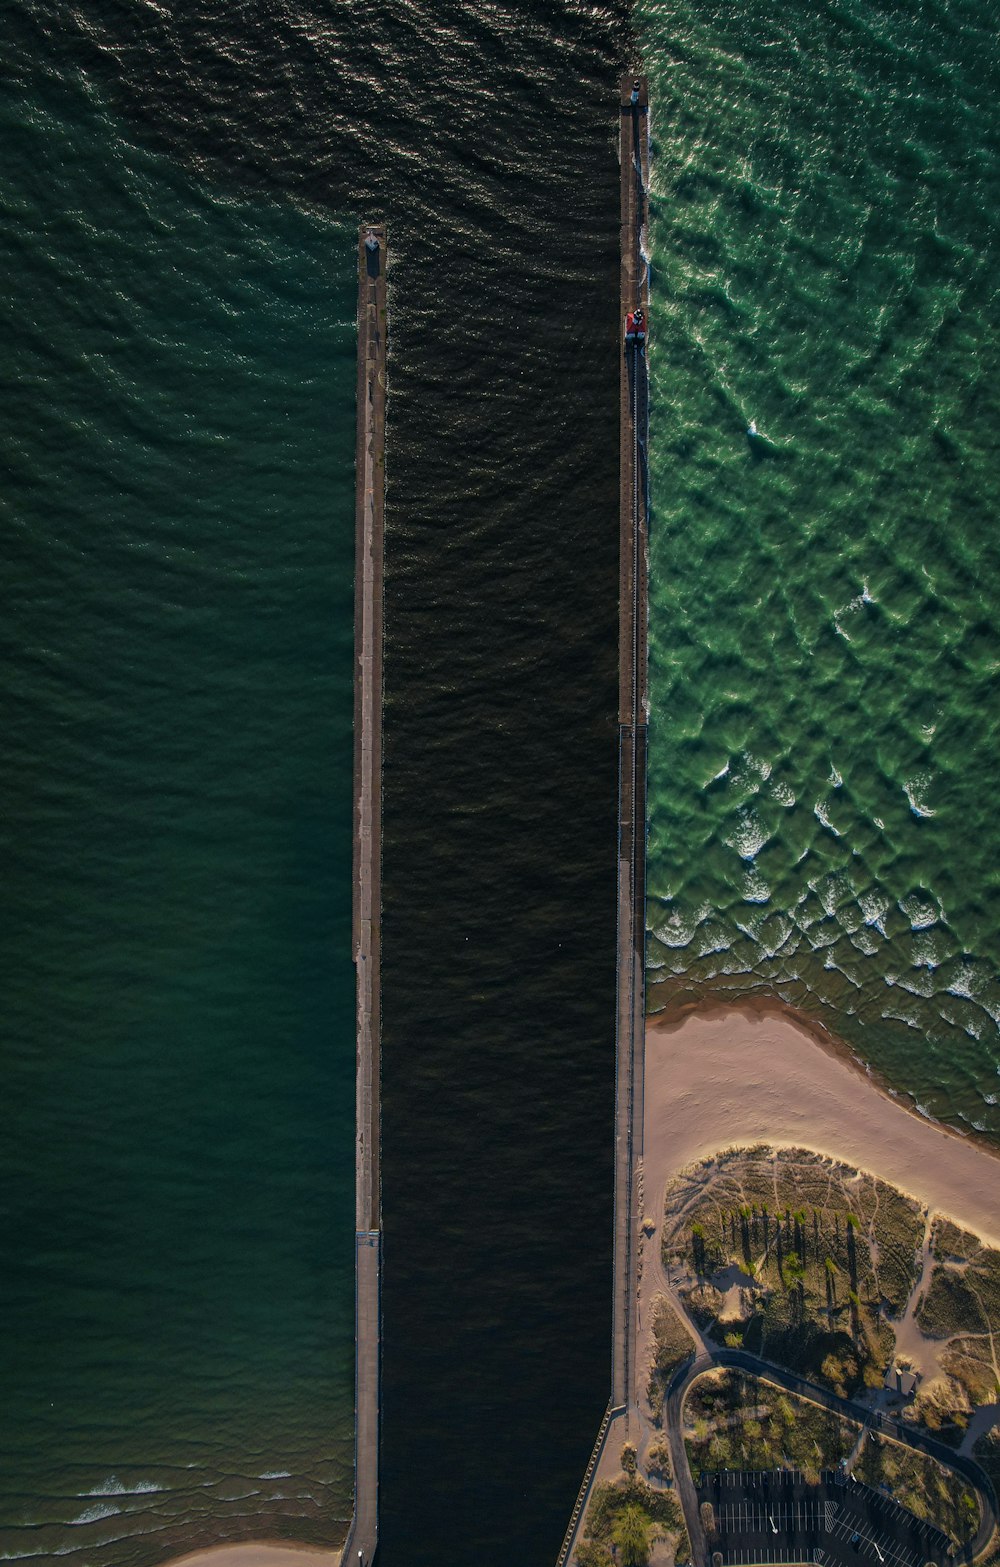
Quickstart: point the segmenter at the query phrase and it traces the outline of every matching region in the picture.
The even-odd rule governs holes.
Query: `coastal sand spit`
[[[757,1143],[804,1147],[874,1173],[1000,1248],[1000,1158],[986,1146],[933,1123],[878,1086],[848,1050],[829,1035],[799,1021],[790,1011],[730,1006],[692,1011],[675,1020],[650,1020],[646,1030],[643,1154],[645,1211],[659,1223],[668,1181],[680,1170],[727,1147]]]

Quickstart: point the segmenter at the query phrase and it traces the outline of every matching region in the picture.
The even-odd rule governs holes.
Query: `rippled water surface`
[[[932,1113],[999,1133],[1000,821],[996,808],[1000,583],[998,421],[1000,115],[995,94],[998,54],[993,8],[975,0],[922,4],[642,4],[638,15],[655,91],[653,549],[650,913],[651,1006],[662,1007],[707,994],[777,994],[819,1017]]]
[[[4,1138],[0,1139],[0,1560],[144,1564],[207,1539],[257,1532],[327,1539],[349,1511],[353,1441],[353,984],[350,931],[355,234],[327,216],[219,188],[136,141],[97,82],[29,33],[21,10],[24,48],[0,93],[7,391],[0,412],[4,586],[0,837],[6,874],[2,928]]]
[[[154,5],[21,0],[10,10],[0,193],[13,265],[3,289],[14,380],[0,431],[16,479],[3,500],[8,574],[4,814],[9,876],[2,956],[8,1042],[1,1085],[16,1134],[2,1145],[0,1555],[140,1567],[221,1536],[336,1540],[350,1506],[352,1371],[353,980],[349,962],[354,236],[360,214],[385,216],[392,241],[386,616],[384,1024],[385,1410],[381,1558],[398,1565],[553,1560],[607,1395],[610,1315],[617,527],[617,72],[629,39],[625,6],[471,3]]]

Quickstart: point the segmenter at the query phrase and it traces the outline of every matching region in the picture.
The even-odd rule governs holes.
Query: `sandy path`
[[[684,1167],[731,1145],[764,1142],[779,1146],[802,1146],[877,1174],[1000,1248],[1000,1159],[982,1145],[940,1128],[879,1089],[847,1053],[822,1040],[788,1015],[730,1008],[693,1013],[672,1024],[651,1022],[646,1033],[643,1148],[645,1212],[660,1225],[668,1180]]]

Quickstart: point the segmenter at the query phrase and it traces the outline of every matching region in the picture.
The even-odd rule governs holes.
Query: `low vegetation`
[[[934,1265],[927,1288],[917,1308],[916,1319],[921,1330],[930,1337],[949,1340],[942,1359],[943,1369],[959,1384],[971,1405],[995,1401],[1000,1395],[994,1345],[1000,1338],[1000,1253],[985,1246],[974,1235],[943,1219],[934,1224],[931,1243]]]
[[[661,1418],[665,1391],[676,1371],[695,1352],[695,1342],[668,1299],[659,1294],[653,1301],[653,1329],[654,1353],[647,1391],[651,1412],[657,1421]]]
[[[784,1392],[773,1384],[741,1372],[720,1370],[707,1373],[693,1381],[685,1403],[685,1441],[692,1474],[697,1485],[704,1474],[729,1469],[770,1470],[786,1468],[801,1470],[808,1481],[818,1481],[821,1470],[833,1468],[851,1452],[861,1427],[807,1400]]]
[[[743,1347],[848,1396],[880,1384],[895,1347],[892,1319],[902,1315],[916,1283],[926,1218],[919,1205],[882,1181],[808,1151],[759,1148],[729,1151],[682,1174],[668,1191],[663,1242],[664,1263],[679,1284],[686,1309],[717,1342]]]
[[[658,1559],[672,1560],[679,1564],[690,1562],[690,1551],[679,1504],[672,1492],[652,1488],[637,1475],[626,1470],[621,1481],[596,1485],[588,1507],[584,1539],[575,1549],[573,1561],[581,1567],[645,1567],[655,1544],[666,1546],[666,1554],[658,1551]]]
[[[992,1430],[978,1441],[973,1450],[973,1456],[991,1479],[995,1493],[1000,1494],[1000,1431]],[[988,1556],[979,1558],[978,1567],[997,1567],[1000,1562],[1000,1530],[994,1534]]]
[[[857,1478],[873,1487],[885,1486],[902,1506],[940,1529],[958,1544],[965,1544],[974,1537],[979,1523],[979,1508],[974,1492],[962,1478],[927,1456],[896,1443],[869,1434],[854,1469]]]
[[[694,1381],[687,1397],[685,1440],[693,1477],[698,1485],[704,1475],[727,1469],[771,1470],[785,1468],[800,1470],[809,1483],[818,1482],[822,1471],[834,1469],[854,1451],[862,1425],[825,1410],[809,1400],[790,1395],[765,1380],[734,1371],[712,1371]],[[963,1479],[934,1460],[897,1442],[868,1433],[855,1459],[852,1472],[858,1481],[888,1490],[903,1507],[937,1527],[959,1545],[971,1541],[979,1525],[979,1510],[974,1491]]]

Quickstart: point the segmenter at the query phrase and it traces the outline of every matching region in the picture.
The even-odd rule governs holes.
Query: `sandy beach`
[[[924,1118],[875,1084],[846,1048],[783,1011],[728,1007],[694,1011],[677,1021],[650,1021],[646,1031],[643,1151],[645,1212],[659,1224],[668,1180],[682,1168],[731,1145],[765,1142],[778,1146],[802,1146],[872,1172],[909,1193],[926,1206],[945,1214],[1000,1247],[1000,1159],[981,1143],[971,1141]]]
[[[659,1248],[667,1184],[683,1169],[732,1146],[760,1144],[810,1149],[881,1177],[911,1195],[930,1210],[944,1214],[1000,1247],[1000,1159],[981,1143],[968,1140],[927,1120],[877,1085],[844,1044],[778,1005],[771,1009],[743,1006],[693,1010],[677,1019],[649,1021],[646,1028],[643,1133],[643,1213],[656,1227],[641,1246],[633,1401],[641,1458],[654,1434],[645,1392],[653,1356],[652,1323],[657,1295],[677,1299],[663,1269]],[[608,1452],[599,1470],[603,1479],[617,1473],[617,1453]]]
[[[263,1543],[245,1543],[213,1547],[172,1560],[163,1567],[338,1567],[341,1557],[341,1548],[332,1550]]]

